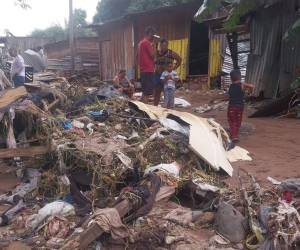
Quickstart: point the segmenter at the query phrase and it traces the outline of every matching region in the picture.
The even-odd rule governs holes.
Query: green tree
[[[31,34],[31,36],[35,37],[39,37],[52,38],[53,41],[59,41],[67,39],[69,30],[68,27],[68,22],[66,22],[64,27],[58,24],[54,25],[51,26],[45,29],[35,29]],[[74,12],[74,25],[75,33],[76,37],[85,37],[94,35],[95,34],[88,30],[84,27],[87,25],[86,17],[87,19],[87,14],[85,10],[79,9],[75,9]]]
[[[67,38],[67,33],[65,28],[64,28],[60,25],[56,24],[45,29],[35,29],[31,34],[32,37],[49,38],[50,38],[54,41],[58,41],[63,40]]]
[[[132,0],[101,0],[100,2],[99,0],[96,10],[96,14],[93,19],[94,24],[95,23],[99,23],[114,19],[122,16],[126,13],[128,8],[131,1]]]
[[[93,36],[94,34],[94,33],[86,28],[87,24],[88,24],[86,20],[87,16],[87,14],[85,10],[79,9],[75,9],[74,12],[74,23],[75,35],[78,37],[86,37]],[[68,27],[68,24],[66,24],[66,27]],[[67,31],[68,33],[68,28]]]
[[[104,22],[121,17],[129,13],[145,11],[166,6],[171,6],[184,3],[196,1],[194,0],[101,0],[97,6],[97,12],[93,20],[94,23],[99,23]]]
[[[81,9],[75,9],[74,12],[74,24],[76,29],[82,28],[83,27],[87,25],[87,20],[86,22],[87,15],[86,11]]]
[[[192,2],[195,0],[149,0],[131,0],[128,10],[127,9],[128,13],[132,13],[136,12],[145,11],[149,10],[163,7],[172,6],[185,3]]]

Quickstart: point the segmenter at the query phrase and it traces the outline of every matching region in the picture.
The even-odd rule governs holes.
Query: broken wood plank
[[[54,149],[49,146],[33,146],[35,147],[23,148],[15,148],[7,149],[9,148],[1,149],[0,150],[0,159],[5,159],[17,157],[33,157],[46,154],[47,153],[53,151],[53,150]]]
[[[52,102],[52,103],[48,105],[48,110],[50,110],[56,106],[56,105],[60,103],[60,101],[61,100],[57,99],[56,100]]]
[[[68,239],[66,243],[61,249],[62,250],[77,249],[83,250],[87,249],[89,245],[100,237],[104,232],[99,226],[96,222],[90,226],[83,232],[80,235],[72,236]],[[125,216],[131,209],[131,206],[128,200],[123,200],[123,201],[116,205],[115,207],[118,212],[119,213],[121,218]],[[90,220],[90,216],[89,219],[85,221],[82,227],[87,227]]]
[[[100,236],[104,233],[102,229],[97,225],[99,224],[94,223],[93,225],[88,228],[81,234],[80,239],[80,247],[78,247],[82,250],[87,249],[88,246]],[[131,206],[127,199],[122,201],[115,206],[115,208],[118,212],[121,218],[125,216],[131,210]]]
[[[71,236],[67,241],[66,244],[60,249],[63,250],[76,249],[85,250],[91,243],[97,239],[104,233],[102,229],[97,225],[99,224],[94,223],[83,232],[81,234],[74,237]],[[167,198],[168,198],[175,193],[175,188],[173,187],[168,187],[162,186],[164,187],[161,187],[159,192],[157,193],[156,202],[158,202]],[[127,201],[129,200],[123,200],[122,202],[118,203],[115,207],[115,208],[118,212],[121,218],[123,218],[131,209],[131,204]],[[90,218],[81,226],[86,227],[90,220]]]
[[[2,109],[8,106],[20,98],[27,95],[27,93],[26,88],[22,86],[14,89],[10,89],[2,92],[0,96],[0,109]]]

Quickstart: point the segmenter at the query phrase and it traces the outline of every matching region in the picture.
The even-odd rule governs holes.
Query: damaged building
[[[75,70],[78,72],[84,72],[93,75],[99,75],[99,56],[98,39],[95,37],[79,37],[75,39],[74,47],[75,61]],[[53,43],[49,43],[44,46],[45,52],[47,56],[48,62],[48,69],[50,70],[66,72],[71,70],[71,52],[68,40],[64,40],[57,42]]]
[[[97,31],[99,39],[100,65],[100,75],[103,80],[112,79],[115,74],[121,69],[126,69],[131,77],[138,77],[138,70],[136,61],[136,57],[138,42],[144,37],[144,31],[147,26],[152,26],[156,28],[157,32],[160,36],[169,40],[169,48],[173,50],[181,56],[183,60],[182,64],[178,71],[183,80],[199,77],[205,78],[203,84],[207,85],[207,77],[212,78],[220,74],[222,63],[222,53],[225,39],[223,35],[221,36],[213,35],[206,24],[200,24],[193,20],[194,14],[201,4],[198,1],[187,4],[181,4],[176,6],[164,7],[144,12],[129,14],[108,22],[89,26]]]
[[[289,30],[299,17],[299,10],[300,2],[297,0],[286,1],[276,0],[267,1],[263,0],[258,0],[254,8],[250,8],[241,16],[239,25],[226,29],[226,23],[234,11],[240,11],[239,6],[246,6],[247,1],[242,1],[238,4],[226,4],[214,12],[209,14],[207,12],[207,7],[206,2],[198,11],[196,18],[200,18],[205,23],[209,23],[211,30],[214,34],[227,34],[227,39],[229,42],[229,46],[234,67],[245,68],[245,61],[241,60],[240,56],[241,52],[247,53],[246,74],[245,81],[255,84],[255,95],[270,98],[282,97],[289,93],[291,84],[299,75],[300,55],[299,57],[300,49],[298,45],[300,37],[299,35],[295,35],[292,40],[287,38]],[[250,51],[243,51],[243,45],[245,45],[245,36],[250,42]]]

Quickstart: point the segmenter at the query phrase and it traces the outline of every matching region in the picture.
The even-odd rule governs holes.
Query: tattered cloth
[[[89,226],[94,223],[97,223],[102,230],[107,233],[111,233],[112,238],[115,240],[123,239],[128,237],[129,235],[127,227],[122,223],[120,216],[118,212],[115,208],[107,208],[105,209],[98,209],[93,216],[92,220],[89,224]]]

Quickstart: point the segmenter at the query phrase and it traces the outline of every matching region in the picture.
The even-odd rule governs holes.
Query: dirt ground
[[[241,134],[239,145],[249,151],[254,161],[248,162],[238,162],[233,164],[235,172],[234,177],[228,182],[234,185],[237,184],[236,172],[239,168],[243,168],[250,173],[255,175],[259,182],[266,185],[270,183],[265,179],[269,176],[279,180],[283,180],[287,178],[296,177],[300,177],[300,120],[295,119],[264,118],[249,118],[246,116],[254,110],[251,107],[247,106],[242,127],[251,128],[255,128],[249,135]],[[212,93],[206,93],[192,90],[194,91],[177,91],[177,97],[183,97],[191,103],[193,106],[186,111],[193,112],[192,109],[202,104],[206,104],[220,95],[216,92]],[[224,128],[228,128],[226,109],[223,111],[213,111],[198,115],[202,117],[213,118],[218,122],[223,125]]]

